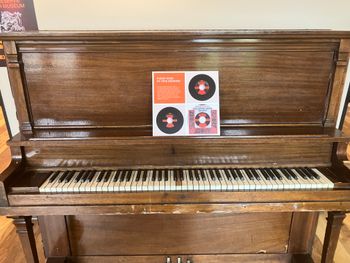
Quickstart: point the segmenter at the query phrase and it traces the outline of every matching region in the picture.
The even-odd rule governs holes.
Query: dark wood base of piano
[[[285,263],[289,262],[294,263],[312,263],[314,262],[309,254],[297,254],[293,255],[287,254],[283,254],[265,255],[261,254],[255,255],[233,254],[227,255],[192,255],[190,256],[186,255],[166,256],[101,256],[83,257],[79,257],[71,258],[73,257],[62,258],[64,257],[49,258],[46,263],[66,263],[71,262],[88,263],[86,262],[97,263],[103,262],[110,263],[145,263],[166,262],[167,258],[170,258],[171,262],[175,263],[179,262],[186,263],[192,262],[191,263],[201,262],[210,263],[228,263],[226,262],[235,263],[245,262],[254,263],[259,263],[263,262],[268,263]],[[178,258],[181,258],[181,261],[178,261]]]
[[[314,262],[310,256],[318,213],[309,213],[297,212],[293,213],[244,213],[240,214],[214,215],[207,214],[198,216],[186,215],[167,215],[165,220],[163,215],[144,215],[100,216],[44,216],[38,218],[42,235],[47,262],[126,262],[130,263],[157,262],[179,262],[194,263],[201,262],[210,263],[233,262]],[[321,263],[332,263],[345,213],[341,212],[329,212],[328,217]],[[36,249],[31,217],[16,217],[14,222],[24,250],[27,262],[39,262]],[[185,235],[186,228],[190,232]],[[102,228],[106,224],[109,228]],[[182,251],[186,253],[176,253]]]

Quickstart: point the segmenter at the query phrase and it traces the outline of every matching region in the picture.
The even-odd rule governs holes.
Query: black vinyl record
[[[209,76],[205,74],[201,74],[194,76],[189,83],[189,91],[192,97],[197,100],[202,101],[208,100],[209,99],[215,94],[216,86],[214,80]]]
[[[197,126],[201,128],[205,128],[209,125],[211,120],[209,115],[208,114],[204,112],[202,112],[198,113],[195,117],[195,121]]]
[[[167,134],[173,134],[177,132],[182,128],[184,121],[184,119],[182,113],[177,109],[173,107],[166,107],[159,112],[157,116],[156,121],[158,128],[163,132]]]

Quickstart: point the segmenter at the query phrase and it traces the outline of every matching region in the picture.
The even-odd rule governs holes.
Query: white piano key
[[[282,178],[283,187],[284,185],[284,190],[291,190],[295,189],[295,185],[293,183],[292,179],[288,179],[288,178],[281,170],[277,169],[276,170],[283,179]]]
[[[103,179],[102,190],[102,192],[113,192],[114,190],[114,181],[113,183],[114,178],[118,171],[112,171],[110,175],[109,174],[109,178],[107,178],[107,182],[105,177],[107,176],[107,173]]]
[[[140,178],[138,182],[137,180],[136,187],[136,191],[138,192],[142,191],[142,186],[143,180],[142,182],[143,178],[145,172],[146,171],[142,170],[140,172]]]
[[[323,174],[317,169],[315,168],[310,169],[313,170],[316,174],[320,176],[320,179],[322,183],[325,186],[322,188],[333,189],[334,187],[334,183],[330,180]]]
[[[251,180],[247,175],[243,169],[238,170],[240,171],[243,176],[245,180],[244,185],[244,190],[251,191],[255,191],[255,185],[254,180]]]
[[[97,181],[99,176],[100,175],[102,171],[95,171],[95,173],[94,177],[89,186],[89,192],[97,192],[97,189],[99,182]]]
[[[192,180],[193,184],[193,191],[199,191],[200,189],[200,184],[198,180],[197,181],[198,174],[197,176],[195,170],[192,169],[190,172],[192,174],[193,182]]]
[[[228,189],[228,184],[226,176],[223,170],[221,169],[220,169],[216,171],[220,174],[221,178],[221,191],[227,191]]]
[[[131,187],[134,182],[135,177],[136,173],[135,169],[134,171],[130,171],[129,170],[128,175],[125,179],[125,182],[124,187],[126,192],[131,192]],[[129,181],[128,179],[129,177]]]
[[[56,172],[52,172],[42,185],[39,188],[39,192],[44,192],[42,193],[50,192],[49,190],[50,186],[52,183],[52,182],[50,183],[51,178],[55,176],[56,176],[57,172],[55,171]]]
[[[80,172],[78,171],[76,171],[70,181],[68,185],[66,186],[65,187],[65,192],[74,192],[75,181],[77,176],[78,176]]]
[[[130,185],[130,190],[131,192],[135,192],[138,191],[137,184],[138,186],[139,181],[137,181],[137,179],[139,172],[141,175],[141,171],[137,170],[135,170],[134,173],[134,175],[132,183]],[[141,177],[140,178],[141,180]]]
[[[63,175],[64,171],[60,172],[59,174],[54,181],[50,184],[49,191],[51,193],[57,193],[57,187],[58,187],[60,183],[59,180],[62,175]]]
[[[167,191],[176,191],[176,187],[174,179],[174,172],[173,170],[169,170],[168,175],[169,175],[168,182],[166,186],[166,188],[170,189]]]
[[[209,179],[207,174],[203,169],[201,172],[205,179],[202,183],[203,190],[206,191],[210,191],[210,184]]]

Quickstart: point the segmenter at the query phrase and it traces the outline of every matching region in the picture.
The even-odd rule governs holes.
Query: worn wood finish
[[[323,246],[321,263],[333,263],[333,260],[338,241],[341,226],[343,221],[345,217],[345,213],[341,212],[329,212],[328,215],[327,221],[327,225],[324,242]]]
[[[316,229],[318,217],[318,213],[308,213],[303,212],[299,213],[293,213],[292,224],[291,223],[290,236],[288,251],[289,253],[298,254],[311,254],[311,251]]]
[[[36,248],[35,238],[33,230],[33,224],[31,220],[31,216],[26,216],[28,217],[15,217],[14,220],[14,224],[16,227],[17,234],[19,235],[21,242],[22,247],[25,255],[26,262],[31,263],[39,263],[39,260]]]
[[[103,145],[91,147],[82,145],[73,147],[72,146],[58,147],[26,147],[24,151],[28,167],[87,167],[102,166],[109,167],[138,166],[165,166],[218,165],[233,165],[250,166],[254,165],[263,166],[321,166],[330,165],[330,160],[332,149],[331,143],[319,144],[318,142],[288,143],[283,144],[279,143],[260,143],[242,144],[227,140],[223,141],[204,139],[195,139],[185,143],[177,144],[175,141],[169,140],[154,144],[139,144],[127,143],[119,145]]]
[[[321,202],[327,202],[337,204],[345,203],[350,201],[350,196],[347,190],[316,190],[314,191],[258,191],[226,192],[194,192],[190,191],[186,192],[148,192],[122,193],[85,193],[39,194],[27,193],[9,195],[9,201],[12,206],[25,206],[46,205],[62,205],[66,206],[73,205],[111,205],[116,204],[125,205],[148,204],[174,204],[227,203],[261,203],[266,202],[275,203],[298,202],[302,203]]]
[[[166,253],[187,254],[195,262],[291,262],[308,262],[307,254],[292,257],[297,253],[309,253],[317,211],[350,211],[350,174],[340,162],[342,145],[350,138],[334,128],[350,51],[350,32],[324,31],[214,31],[82,32],[33,32],[2,34],[0,38],[4,41],[12,88],[20,121],[21,133],[10,142],[13,157],[12,168],[0,175],[0,214],[23,216],[39,215],[47,254],[61,259],[72,254],[69,259],[83,262],[104,260],[112,262],[164,262]],[[50,170],[69,169],[99,169],[127,167],[222,167],[227,165],[241,167],[313,166],[322,167],[329,178],[336,183],[336,191],[308,191],[214,193],[216,192],[151,193],[38,194],[38,188]],[[151,74],[152,70],[219,70],[222,126],[221,137],[193,138],[152,138],[151,133]],[[284,253],[264,255],[234,255],[225,253],[259,252]],[[105,240],[117,241],[109,247],[102,244]],[[166,235],[161,235],[158,229],[163,229]],[[151,242],[145,243],[147,234]],[[104,254],[112,257],[97,257]]]
[[[72,255],[147,255],[158,254],[162,255],[175,254],[205,254],[248,253],[285,253],[288,245],[289,227],[292,213],[261,213],[257,214],[213,215],[171,215],[107,216],[71,216],[67,219]],[[273,231],[273,235],[269,234]],[[257,223],[264,222],[264,224]]]
[[[70,246],[66,226],[65,216],[40,216],[38,219],[40,228],[42,235],[45,252],[46,257],[67,257],[71,255],[70,250]]]
[[[322,202],[301,202],[273,203],[269,202],[265,203],[243,203],[221,204],[161,204],[145,205],[141,204],[137,205],[111,205],[55,206],[38,206],[8,207],[0,208],[0,215],[7,215],[73,215],[77,214],[82,215],[94,215],[98,214],[105,215],[132,215],[145,214],[143,215],[154,214],[211,214],[249,213],[270,212],[310,212],[330,210],[337,211],[350,211],[350,202]]]

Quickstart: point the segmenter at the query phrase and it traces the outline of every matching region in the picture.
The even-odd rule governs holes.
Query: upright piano
[[[335,127],[338,115],[350,51],[350,32],[317,30],[313,31],[243,30],[238,31],[211,30],[207,31],[168,31],[30,32],[2,34],[10,81],[21,131],[9,141],[12,153],[12,163],[0,176],[0,213],[13,218],[25,252],[27,262],[38,262],[32,224],[32,219],[38,220],[47,262],[174,262],[178,263],[265,262],[312,262],[311,255],[319,211],[329,212],[321,262],[332,263],[343,218],[350,209],[350,173],[343,163],[349,136]],[[185,71],[218,71],[220,78],[221,135],[192,137],[152,137],[152,71]]]

